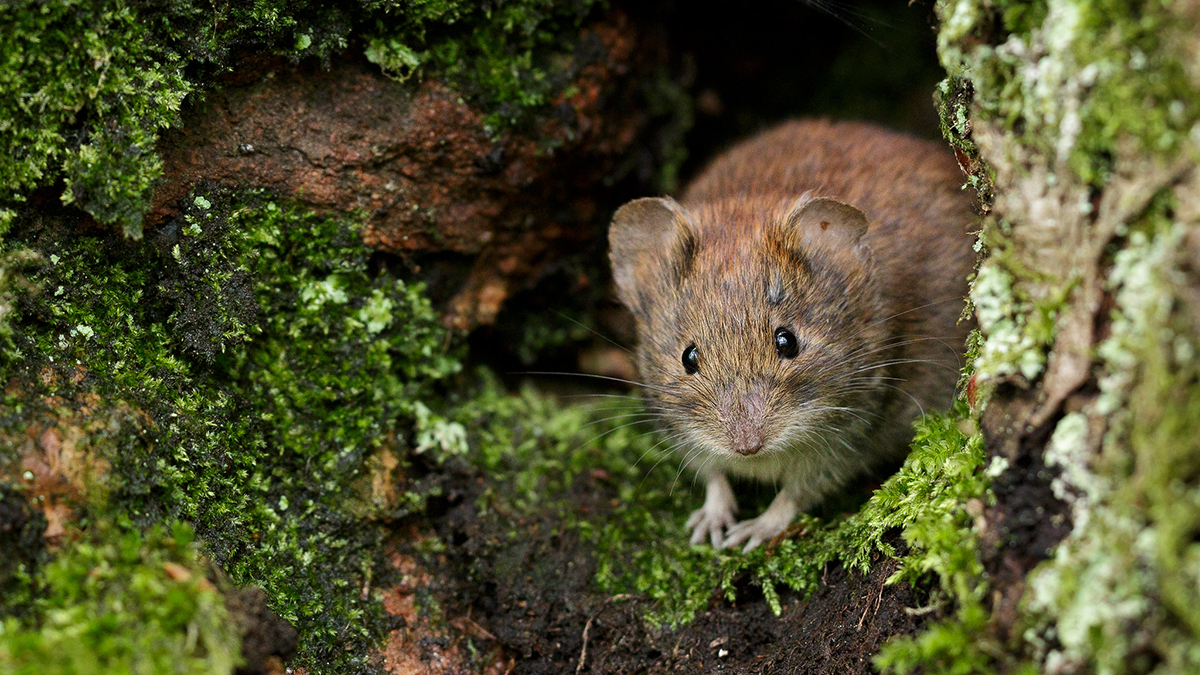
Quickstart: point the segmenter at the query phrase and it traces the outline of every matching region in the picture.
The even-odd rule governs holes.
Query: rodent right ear
[[[690,267],[695,247],[695,236],[687,214],[677,202],[669,198],[643,198],[626,203],[615,213],[609,230],[610,258],[613,274],[621,301],[635,314],[644,315],[648,308],[648,298],[659,288],[677,285]]]
[[[805,249],[825,247],[852,249],[858,246],[869,228],[867,218],[863,212],[853,206],[831,198],[812,198],[802,197],[784,219],[792,237],[797,239],[801,248]]]

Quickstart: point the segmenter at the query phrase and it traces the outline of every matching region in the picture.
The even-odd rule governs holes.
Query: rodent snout
[[[732,450],[741,456],[753,456],[763,449],[765,438],[766,399],[759,391],[751,391],[740,395],[735,392],[728,392],[722,397],[720,417],[726,429]]]

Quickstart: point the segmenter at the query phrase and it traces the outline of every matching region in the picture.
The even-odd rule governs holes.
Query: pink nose
[[[732,447],[739,454],[745,456],[753,455],[759,452],[762,448],[762,438],[761,427],[752,423],[736,425],[733,430]]]
[[[762,446],[761,442],[760,442],[751,446],[735,446],[735,451],[739,454],[745,456],[750,456],[756,454],[761,450]]]

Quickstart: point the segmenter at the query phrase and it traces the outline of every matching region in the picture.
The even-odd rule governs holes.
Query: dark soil
[[[241,653],[245,663],[236,669],[236,675],[261,675],[272,671],[274,663],[288,660],[295,655],[298,642],[298,634],[291,624],[276,615],[268,606],[268,597],[259,587],[250,586],[234,590],[226,594],[225,602],[232,619],[240,626],[242,639]]]
[[[484,484],[466,472],[455,482],[460,498],[431,524],[446,546],[441,571],[447,616],[469,616],[491,637],[486,643],[504,672],[534,675],[568,673],[799,673],[848,675],[875,672],[869,661],[886,639],[916,632],[937,613],[915,615],[905,609],[923,607],[928,599],[925,590],[883,583],[895,570],[895,561],[878,559],[866,576],[830,564],[817,591],[806,600],[782,589],[783,614],[775,617],[758,590],[743,579],[734,604],[715,594],[707,610],[679,629],[650,628],[642,618],[644,603],[636,596],[604,596],[594,587],[595,555],[590,544],[549,516],[514,518],[492,511],[482,517],[475,500]],[[602,484],[582,479],[571,492],[571,503],[600,516],[612,503]],[[587,651],[583,669],[577,671],[586,633]],[[890,542],[902,555],[905,544],[894,536]]]
[[[998,592],[992,599],[996,631],[1005,635],[1012,627],[1017,615],[1017,606],[1023,594],[1025,577],[1037,564],[1049,557],[1055,546],[1071,531],[1071,521],[1068,506],[1054,494],[1051,484],[1058,470],[1045,465],[1044,448],[1061,415],[1054,415],[1038,427],[1029,427],[1025,423],[1037,406],[1032,391],[1010,384],[998,387],[981,420],[981,427],[989,455],[1004,457],[1010,465],[991,485],[997,502],[985,512],[986,527],[981,538],[981,554],[985,569]]]

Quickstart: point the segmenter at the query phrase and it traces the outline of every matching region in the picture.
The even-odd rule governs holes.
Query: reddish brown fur
[[[968,326],[958,322],[973,257],[969,230],[974,216],[953,157],[943,145],[915,139],[859,123],[796,120],[759,134],[721,155],[686,191],[678,206],[665,200],[638,200],[618,211],[610,235],[614,273],[622,299],[637,316],[640,342],[637,359],[650,403],[702,473],[718,470],[784,482],[802,509],[849,478],[903,452],[919,410],[949,406]],[[830,197],[859,209],[869,223],[866,232],[833,215],[803,226],[795,224],[798,198]],[[804,345],[795,359],[781,359],[773,344],[773,330],[788,327]],[[700,371],[689,376],[679,362],[683,351],[693,343],[700,354]],[[758,435],[763,451],[744,457],[743,446]]]

